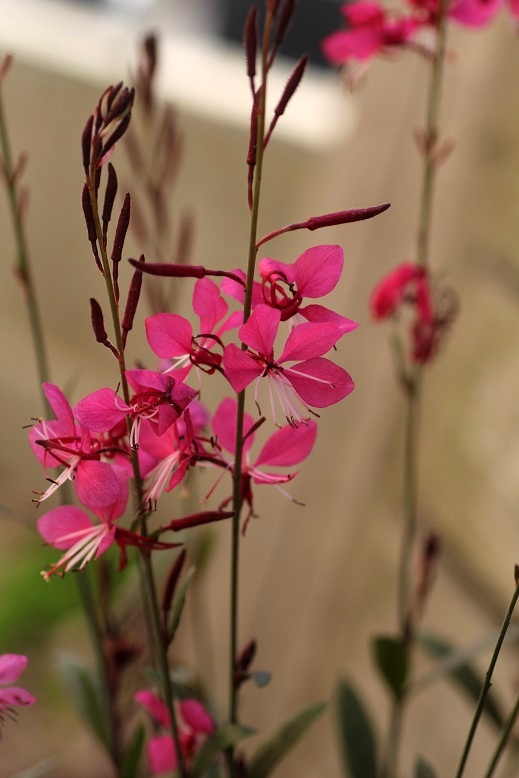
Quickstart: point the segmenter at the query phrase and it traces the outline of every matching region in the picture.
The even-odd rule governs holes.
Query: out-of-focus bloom
[[[379,3],[366,0],[359,2],[346,4],[341,7],[341,11],[346,21],[348,29],[337,31],[326,38],[323,42],[323,52],[332,64],[341,65],[351,60],[355,60],[363,62],[368,61],[378,54],[390,52],[402,47],[413,37],[419,25],[413,16],[397,15],[383,8]]]
[[[184,762],[187,767],[191,765],[196,754],[207,737],[214,732],[215,724],[203,705],[197,699],[192,698],[179,701],[177,708],[180,745]],[[176,770],[178,765],[178,759],[172,736],[168,734],[161,734],[149,739],[147,747],[148,761],[153,775],[160,775]],[[155,694],[147,690],[141,690],[134,695],[134,699],[147,711],[156,723],[166,729],[170,728],[170,719],[166,704]]]
[[[441,338],[452,321],[456,312],[457,302],[451,290],[443,287],[433,296],[428,272],[425,268],[409,263],[403,263],[382,278],[373,290],[370,302],[371,312],[376,321],[391,318],[397,321],[404,307],[411,310],[408,337],[410,344],[410,361],[417,363],[427,363],[436,355]]]
[[[4,654],[0,656],[0,683],[4,688],[0,688],[0,726],[6,718],[13,717],[14,713],[13,708],[21,706],[29,706],[35,703],[36,699],[31,693],[20,687],[11,685],[16,682],[26,668],[28,661],[27,656],[16,654]]]

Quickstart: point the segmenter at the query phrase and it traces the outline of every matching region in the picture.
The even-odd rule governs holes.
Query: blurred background
[[[289,490],[304,508],[258,489],[258,520],[252,521],[242,545],[240,641],[258,638],[257,666],[273,672],[267,689],[244,688],[242,719],[265,735],[306,704],[332,699],[338,677],[354,678],[383,734],[388,700],[371,668],[369,638],[395,628],[396,566],[400,537],[403,402],[393,376],[387,331],[370,321],[367,306],[372,285],[395,264],[413,258],[421,166],[412,133],[422,126],[428,68],[413,54],[375,63],[353,96],[320,61],[316,38],[341,24],[336,2],[307,0],[300,9],[312,32],[313,65],[278,127],[267,158],[259,234],[319,213],[391,202],[392,208],[377,219],[313,234],[284,235],[269,245],[269,255],[288,262],[316,243],[341,243],[346,257],[344,277],[328,304],[362,325],[340,344],[338,357],[358,386],[342,406],[323,411],[315,452]],[[110,354],[95,343],[90,329],[88,297],[105,298],[90,252],[80,204],[82,179],[80,134],[104,87],[135,74],[138,43],[151,30],[160,33],[159,94],[175,107],[181,144],[180,164],[169,208],[176,225],[186,213],[193,224],[192,262],[231,269],[244,264],[248,239],[246,168],[250,100],[241,47],[234,40],[247,3],[204,0],[118,0],[91,2],[0,0],[0,50],[14,54],[14,64],[3,91],[14,152],[29,151],[29,162],[24,179],[31,192],[26,227],[46,331],[53,379],[75,400],[100,386],[117,384]],[[442,115],[442,131],[457,144],[439,177],[432,244],[433,263],[461,298],[459,318],[425,384],[420,459],[420,518],[423,530],[434,528],[442,537],[443,557],[424,626],[466,647],[496,634],[513,587],[519,496],[519,420],[517,355],[519,314],[519,147],[519,55],[517,35],[503,13],[489,29],[478,32],[452,30]],[[71,576],[45,584],[38,573],[56,554],[41,547],[30,490],[43,488],[43,477],[28,448],[24,426],[42,413],[24,301],[13,271],[14,241],[4,191],[0,195],[1,275],[0,326],[2,432],[0,454],[0,652],[27,653],[30,665],[20,683],[38,696],[38,703],[5,729],[0,747],[0,776],[17,776],[38,762],[55,778],[111,776],[61,683],[57,667],[66,655],[92,662]],[[184,619],[172,656],[192,667],[200,658],[204,683],[214,697],[216,712],[225,716],[229,527],[212,532],[212,552],[197,598],[205,591],[206,601]],[[474,708],[442,680],[410,703],[402,772],[409,775],[415,753],[427,755],[442,776],[456,765]],[[278,771],[288,778],[340,777],[333,705]],[[510,645],[496,681],[506,700],[517,693],[516,650]],[[271,96],[274,101],[290,71],[289,55],[307,47],[296,34],[272,78]],[[483,723],[474,752],[474,765],[481,764],[496,734]],[[113,159],[122,185],[132,189],[132,173],[120,143]],[[152,361],[141,328],[136,327],[129,350],[132,358]],[[184,286],[178,310],[187,315],[192,290]],[[135,238],[124,253],[136,256],[142,250]],[[418,656],[417,675],[431,668]],[[200,612],[208,617],[200,638]],[[484,668],[489,648],[477,657]]]

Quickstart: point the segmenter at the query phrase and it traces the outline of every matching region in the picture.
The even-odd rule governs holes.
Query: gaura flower
[[[178,701],[178,720],[180,745],[184,763],[188,767],[192,764],[195,756],[207,737],[215,731],[215,725],[211,717],[200,702],[193,698]],[[161,775],[176,770],[178,765],[178,759],[172,736],[168,734],[161,734],[148,739],[147,752],[150,768],[153,775]],[[134,698],[150,715],[157,724],[165,729],[170,727],[170,719],[166,704],[155,694],[147,690],[142,690],[135,693]]]
[[[16,654],[4,654],[0,656],[0,683],[4,688],[0,688],[0,724],[3,724],[5,719],[9,718],[13,719],[15,716],[14,708],[21,706],[29,706],[35,703],[36,699],[31,693],[20,687],[11,685],[15,683],[26,668],[28,661],[27,656]]]
[[[284,416],[289,424],[295,425],[308,419],[308,414],[315,414],[309,406],[320,408],[337,403],[353,390],[354,384],[348,373],[330,360],[322,358],[349,329],[349,325],[345,323],[329,322],[300,324],[290,332],[283,351],[278,359],[274,358],[274,345],[281,318],[281,310],[260,304],[255,309],[247,322],[239,329],[239,338],[249,347],[245,352],[233,343],[226,347],[223,361],[225,374],[235,392],[240,392],[256,379],[256,396],[258,379],[264,377],[268,379],[272,413],[275,422],[275,414],[272,389],[276,391]],[[284,366],[288,362],[297,362],[292,367]]]
[[[317,425],[311,420],[296,427],[288,424],[272,434],[265,443],[256,459],[252,463],[249,452],[254,441],[254,419],[245,412],[243,424],[243,452],[241,473],[242,477],[242,496],[250,509],[244,523],[243,532],[254,513],[252,484],[272,484],[285,495],[292,499],[280,486],[292,480],[297,475],[297,471],[289,473],[272,472],[263,468],[287,468],[298,464],[308,457],[314,445],[317,433]],[[220,404],[213,417],[212,424],[218,447],[232,454],[232,459],[221,453],[222,463],[231,474],[234,470],[234,459],[236,440],[236,427],[237,405],[236,400],[227,397]],[[221,504],[220,508],[224,507],[230,499]]]
[[[228,330],[239,325],[242,319],[240,312],[232,314],[222,322],[228,311],[228,305],[222,297],[216,284],[208,278],[203,278],[196,281],[193,296],[193,309],[199,318],[199,334],[195,336],[190,322],[179,314],[161,313],[146,319],[145,323],[148,342],[154,353],[162,359],[173,360],[173,365],[164,372],[169,373],[174,371],[175,377],[184,381],[193,366],[210,375],[221,367],[223,349],[221,335]]]

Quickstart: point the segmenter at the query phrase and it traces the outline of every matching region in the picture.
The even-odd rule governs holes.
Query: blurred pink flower
[[[1,724],[6,714],[12,713],[12,708],[20,706],[30,706],[36,702],[36,698],[25,689],[12,685],[20,676],[26,668],[28,661],[27,656],[16,654],[4,654],[0,656],[0,684],[6,688],[0,689],[0,722]]]

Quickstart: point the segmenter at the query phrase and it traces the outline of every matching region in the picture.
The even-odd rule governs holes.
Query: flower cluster
[[[397,322],[401,319],[405,310],[410,311],[410,317],[407,321],[408,326],[405,335],[409,343],[409,360],[413,363],[425,364],[431,361],[437,353],[442,338],[452,322],[456,312],[457,302],[451,289],[447,287],[442,287],[433,291],[429,274],[425,268],[411,263],[403,263],[382,278],[373,290],[370,302],[371,313],[375,320],[391,319]]]
[[[409,0],[404,10],[387,9],[375,0],[360,0],[356,2],[344,4],[341,9],[346,22],[346,29],[337,31],[326,38],[323,43],[324,54],[332,64],[341,65],[350,63],[365,64],[378,54],[389,54],[405,47],[413,47],[425,50],[430,49],[430,38],[436,29],[442,0]],[[449,0],[447,7],[447,16],[459,24],[471,28],[478,28],[486,25],[492,21],[502,5],[502,0]],[[509,11],[514,19],[519,19],[519,5],[516,0],[512,0],[508,3]]]
[[[38,505],[47,500],[67,481],[72,481],[79,505],[60,505],[40,516],[37,529],[45,541],[64,554],[44,576],[80,569],[115,543],[121,551],[121,565],[125,563],[128,544],[153,551],[178,545],[162,538],[162,533],[227,517],[232,486],[212,511],[171,520],[150,536],[122,524],[130,493],[136,493],[134,459],[135,453],[143,485],[139,515],[156,510],[162,494],[180,486],[191,467],[213,468],[221,473],[208,496],[212,495],[222,478],[234,476],[237,406],[233,396],[223,400],[212,416],[199,399],[203,380],[216,375],[238,394],[253,382],[256,407],[269,406],[275,430],[252,463],[248,457],[256,428],[265,421],[245,414],[241,470],[242,498],[250,509],[243,526],[254,513],[253,487],[260,484],[280,485],[292,480],[296,473],[287,471],[308,457],[316,438],[315,410],[337,403],[353,390],[353,380],[343,368],[325,356],[345,334],[355,329],[356,323],[319,304],[304,302],[327,294],[336,286],[343,268],[343,251],[337,246],[315,246],[289,265],[266,257],[259,264],[260,281],[254,282],[253,311],[244,325],[242,309],[231,312],[221,290],[233,300],[244,300],[238,271],[219,286],[206,276],[195,280],[192,303],[197,325],[174,313],[159,313],[145,319],[147,340],[157,359],[156,369],[127,369],[124,374],[133,392],[126,402],[116,389],[104,386],[83,397],[73,408],[59,387],[45,383],[44,390],[55,418],[36,422],[28,434],[32,450],[43,466],[49,486],[35,498]]]

